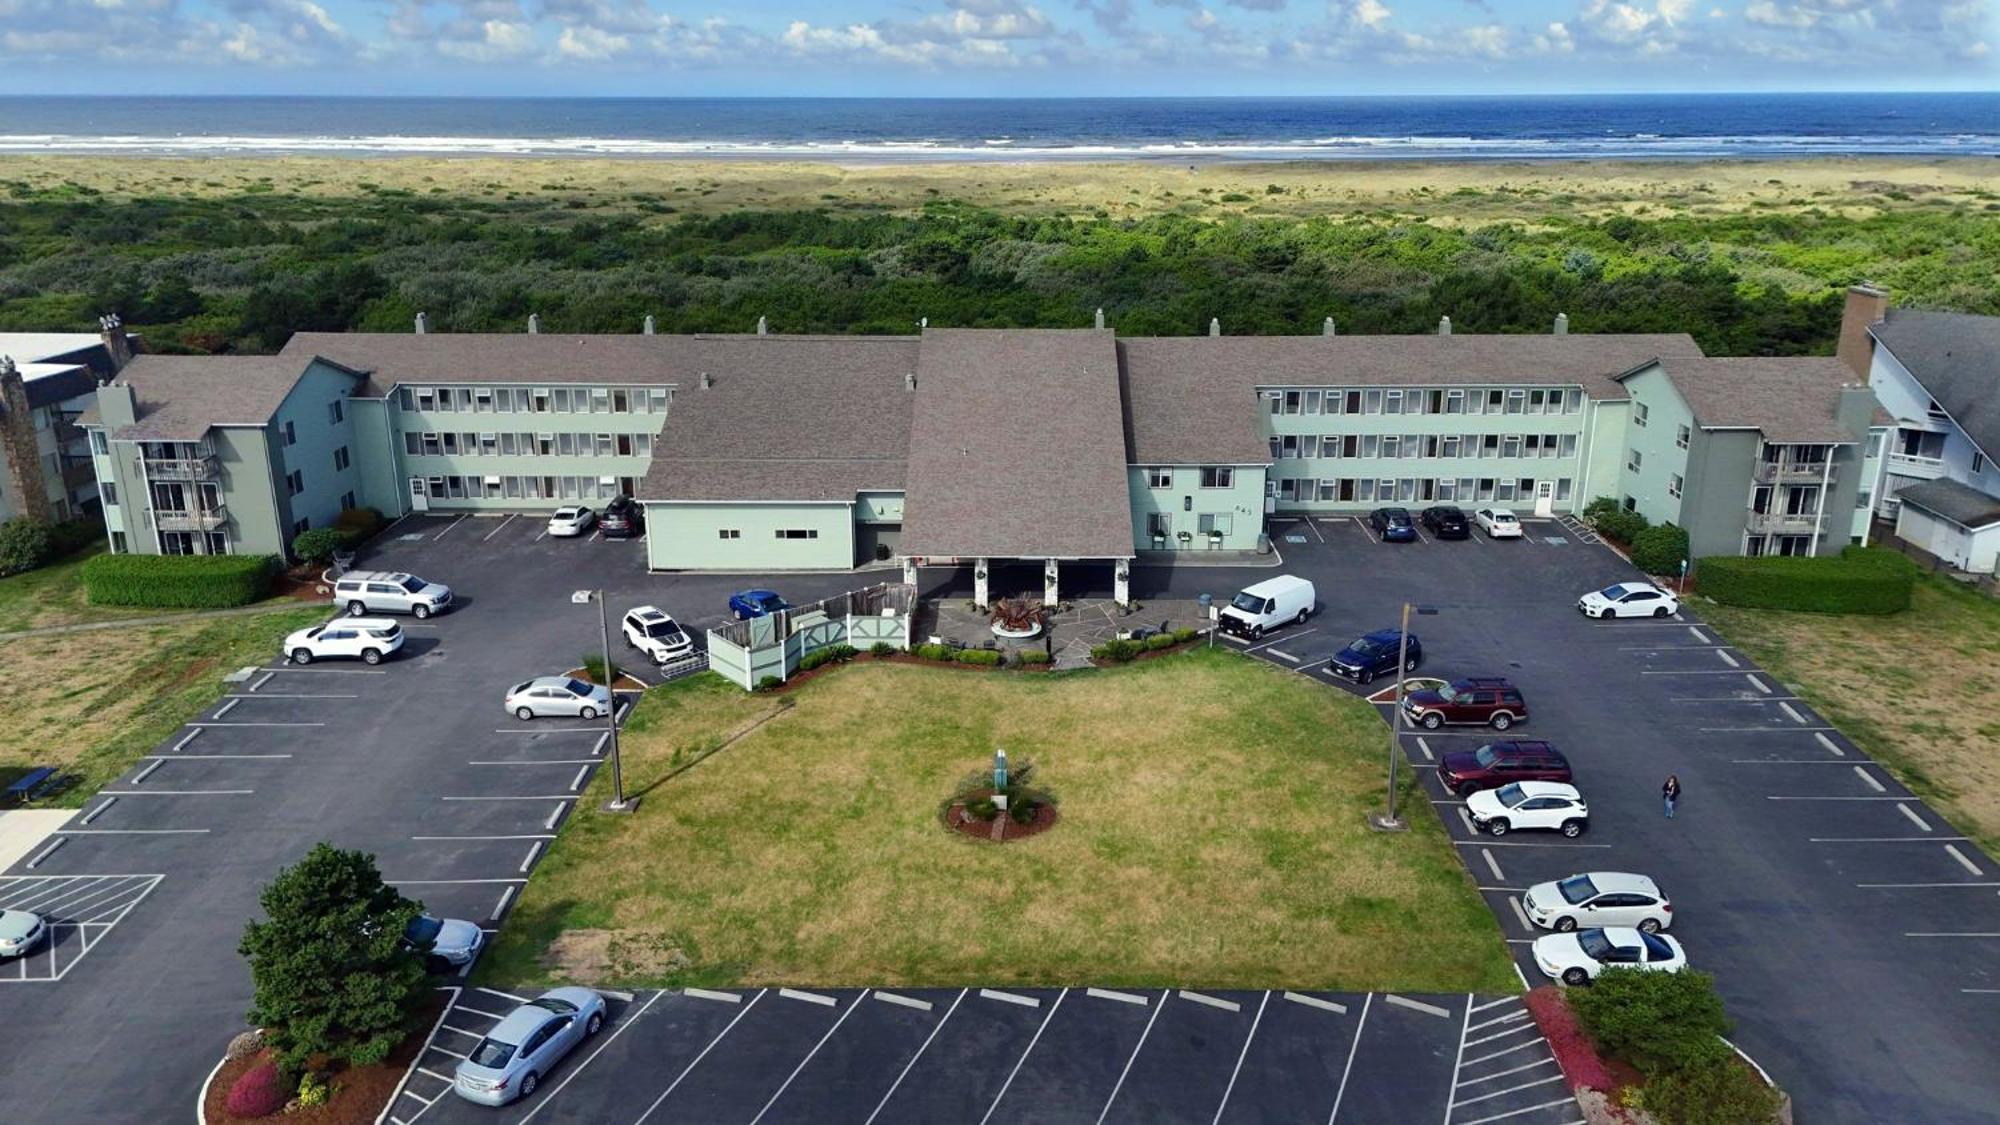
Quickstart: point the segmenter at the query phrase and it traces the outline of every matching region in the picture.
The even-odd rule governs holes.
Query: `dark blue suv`
[[[732,594],[729,600],[729,608],[738,620],[761,617],[792,608],[780,595],[773,591],[762,589],[751,589]]]
[[[1392,674],[1397,670],[1400,659],[1404,671],[1413,671],[1422,663],[1423,653],[1421,643],[1415,634],[1408,635],[1407,660],[1401,660],[1403,634],[1393,628],[1372,632],[1352,642],[1333,657],[1327,666],[1329,672],[1360,684],[1369,684],[1377,675]]]
[[[1369,524],[1382,542],[1414,542],[1418,537],[1415,523],[1407,509],[1399,507],[1386,507],[1373,510],[1369,517]]]

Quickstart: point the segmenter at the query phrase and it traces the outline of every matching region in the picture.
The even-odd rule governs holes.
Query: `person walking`
[[[1671,819],[1675,817],[1676,805],[1681,793],[1681,785],[1677,776],[1670,774],[1664,783],[1661,790],[1665,814],[1667,818]]]

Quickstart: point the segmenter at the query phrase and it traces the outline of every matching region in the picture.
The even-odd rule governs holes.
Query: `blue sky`
[[[1590,91],[1989,89],[2000,87],[2000,0],[0,0],[0,64],[9,92],[693,95],[1016,95],[1325,94]]]

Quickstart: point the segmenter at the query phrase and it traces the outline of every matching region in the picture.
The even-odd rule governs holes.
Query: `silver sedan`
[[[571,716],[588,720],[611,713],[613,696],[607,687],[566,676],[543,676],[515,685],[508,690],[504,702],[505,709],[523,721],[548,716]]]
[[[577,1044],[600,1031],[606,1016],[606,1003],[594,990],[577,987],[558,987],[515,1009],[499,1021],[456,1068],[452,1088],[461,1097],[483,1105],[500,1106],[532,1094],[549,1071]]]

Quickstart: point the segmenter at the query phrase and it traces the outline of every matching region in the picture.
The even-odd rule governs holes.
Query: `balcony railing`
[[[155,524],[162,531],[209,531],[219,529],[228,520],[226,508],[219,506],[213,509],[197,510],[173,510],[155,509],[152,514]]]
[[[1943,458],[1899,453],[1891,453],[1888,458],[1888,471],[1897,475],[1927,479],[1934,479],[1944,475],[1945,470]]]
[[[213,480],[219,476],[219,461],[213,453],[189,458],[158,459],[148,458],[143,460],[143,470],[148,480]]]
[[[1746,523],[1751,531],[1761,533],[1811,533],[1815,528],[1819,517],[1812,513],[1794,514],[1750,511]]]
[[[1839,474],[1837,468],[1829,471],[1827,463],[1783,462],[1773,462],[1759,461],[1755,468],[1755,478],[1757,482],[1766,484],[1783,482],[1814,483],[1837,478]]]

